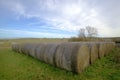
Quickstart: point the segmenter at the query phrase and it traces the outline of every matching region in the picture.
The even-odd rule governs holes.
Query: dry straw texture
[[[36,58],[36,49],[38,45],[39,47],[39,44],[35,43],[33,43],[30,48],[29,52],[29,56],[30,54],[31,56]]]
[[[59,44],[53,43],[49,43],[45,45],[47,46],[46,47],[45,50],[43,54],[43,61],[45,61],[45,62],[50,64],[55,65],[55,56],[56,50]]]
[[[98,57],[101,58],[107,55],[108,55],[109,52],[115,47],[115,43],[113,42],[96,42],[97,46],[98,44],[98,50],[99,52],[98,55],[99,53]]]
[[[36,55],[37,59],[42,60],[40,61],[44,61],[44,55],[43,55],[45,51],[46,45],[47,44],[40,44],[36,49]]]
[[[32,46],[32,44],[28,43],[24,44],[22,44],[21,47],[21,52],[25,54],[30,55],[30,50]]]
[[[72,42],[74,43],[64,43],[60,45],[59,46],[56,52],[55,59],[56,66],[67,70],[72,71],[79,73],[83,71],[89,64],[89,57],[90,59],[89,53],[89,49],[87,45],[86,44],[78,43]]]
[[[106,48],[106,54],[104,55],[108,55],[108,53],[115,47],[115,43],[113,42],[106,42],[106,46],[107,50]]]
[[[89,42],[86,44],[88,44],[90,51],[90,64],[94,63],[98,58],[98,48],[97,44],[96,44],[93,42]]]
[[[88,65],[89,67],[90,62],[89,64],[90,60],[89,62],[90,58],[90,51],[88,45],[84,44],[79,44],[78,47],[78,49],[76,57],[77,60],[76,61],[77,65],[76,63],[76,71],[77,73],[81,73]],[[74,63],[75,63],[75,62],[74,61]]]
[[[73,60],[72,56],[73,54],[76,55],[77,48],[75,47],[78,45],[74,44],[66,43],[62,43],[62,45],[61,43],[57,49],[55,56],[55,62],[56,66],[70,71],[73,69],[71,67],[72,63],[72,58]],[[75,52],[75,53],[74,54],[74,52]]]
[[[99,59],[105,56],[106,50],[106,44],[103,42],[99,42],[97,43],[96,43],[98,47],[98,57]]]

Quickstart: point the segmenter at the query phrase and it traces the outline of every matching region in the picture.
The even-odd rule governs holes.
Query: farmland
[[[120,48],[116,48],[112,51],[111,51],[109,55],[98,60],[93,64],[86,69],[85,70],[83,73],[79,74],[77,74],[57,68],[48,64],[46,64],[36,59],[29,56],[27,56],[23,54],[19,54],[15,52],[12,51],[10,47],[11,43],[14,42],[24,43],[25,42],[65,42],[68,40],[66,39],[16,39],[14,40],[1,40],[0,49],[0,80],[119,80],[120,78],[120,64],[119,62],[115,62],[114,58],[116,57],[113,57],[119,53],[120,53]]]

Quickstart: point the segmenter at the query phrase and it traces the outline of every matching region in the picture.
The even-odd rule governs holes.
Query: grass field
[[[62,70],[58,68],[55,68],[55,67],[45,63],[41,62],[40,61],[29,56],[23,55],[25,54],[20,54],[12,51],[10,47],[10,42],[12,41],[8,41],[9,43],[9,44],[5,42],[0,46],[0,80],[120,80],[120,63],[114,61],[114,56],[119,53],[120,53],[120,48],[117,48],[112,51],[111,52],[108,56],[104,57],[100,60],[98,60],[92,65],[87,68],[84,72],[80,74],[76,74],[68,71]]]

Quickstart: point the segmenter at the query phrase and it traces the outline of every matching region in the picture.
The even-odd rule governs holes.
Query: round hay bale
[[[99,53],[98,57],[101,58],[105,56],[107,48],[105,43],[104,42],[100,42],[99,45]]]
[[[19,53],[23,53],[21,51],[21,44],[17,45],[19,46]]]
[[[89,62],[90,58],[90,50],[88,46],[89,45],[83,44],[79,44],[78,49],[76,56],[75,60],[76,58],[77,60],[75,61],[77,62],[73,62],[72,66],[74,63],[76,63],[76,67],[75,65],[76,69],[75,68],[76,71],[74,72],[81,73],[88,65],[89,67],[90,62],[89,64],[90,60]],[[73,53],[73,55],[74,55],[74,54]]]
[[[89,64],[89,57],[90,59],[89,52],[90,52],[88,46],[88,45],[78,42],[72,42],[70,43],[64,43],[60,44],[58,48],[57,49],[55,56],[55,60],[56,66],[67,70],[79,73],[83,71]]]
[[[115,48],[115,42],[111,42],[110,45],[110,51]]]
[[[105,42],[104,44],[106,45],[105,54],[105,56],[109,54],[111,50],[115,47],[115,43],[113,42]]]
[[[72,58],[71,60],[73,52],[73,51],[77,51],[76,44],[66,43],[62,43],[62,45],[61,43],[57,49],[55,56],[55,62],[56,66],[67,70],[72,71],[71,64],[72,66]],[[75,52],[74,54],[76,54]]]
[[[53,60],[55,60],[55,56],[56,50],[59,44],[57,43],[48,43],[47,45],[46,43],[46,48],[43,55],[44,55],[43,59],[45,62],[50,64],[55,65],[55,61]]]
[[[26,44],[22,44],[21,47],[21,52],[27,55],[29,55],[31,47],[32,47],[32,44],[30,43],[24,43]]]
[[[25,55],[24,50],[24,44],[21,44],[20,49],[21,47],[21,53],[24,53]]]
[[[82,44],[87,44],[89,48],[90,54],[89,53],[90,57],[90,61],[89,59],[91,65],[93,63],[98,59],[98,44],[95,42],[82,42]]]
[[[89,42],[87,43],[90,50],[90,64],[94,63],[98,58],[98,47],[96,43],[92,42]]]
[[[37,47],[39,44],[35,43],[31,43],[31,46],[29,51],[29,55],[35,58],[36,58],[36,54],[35,51]]]
[[[25,49],[26,44],[25,46],[25,44],[21,44],[21,52],[24,54],[26,54]]]
[[[35,53],[36,58],[42,61],[44,61],[44,55],[46,47],[46,44],[44,43],[39,44],[36,48],[35,51],[36,55]]]
[[[108,55],[108,54],[110,51],[111,44],[110,46],[111,43],[110,42],[106,42],[105,45],[106,45],[105,56]]]

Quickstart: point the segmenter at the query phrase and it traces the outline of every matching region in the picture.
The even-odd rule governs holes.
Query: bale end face
[[[90,53],[90,64],[94,63],[98,58],[98,48],[96,44],[91,44],[91,46],[90,50],[91,48]]]
[[[90,50],[88,46],[84,44],[82,45],[81,43],[81,45],[78,49],[78,51],[76,59],[77,59],[76,62],[76,71],[77,73],[81,73],[88,65],[89,67],[90,62],[89,64],[90,60],[89,62],[90,58]]]
[[[99,56],[98,54],[99,59],[105,56],[106,50],[106,44],[104,43],[100,43],[99,46]]]

